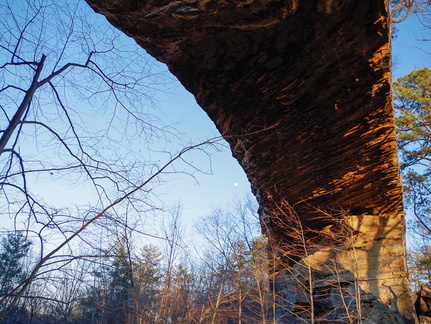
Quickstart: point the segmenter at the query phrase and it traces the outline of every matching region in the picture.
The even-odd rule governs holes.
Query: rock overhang
[[[314,220],[315,211],[343,209],[354,214],[380,215],[395,212],[402,213],[401,190],[397,161],[390,91],[390,48],[386,1],[366,1],[304,0],[279,1],[271,0],[217,1],[205,0],[159,1],[133,1],[89,0],[90,5],[109,19],[111,23],[132,37],[155,58],[166,64],[170,70],[195,97],[230,145],[234,156],[244,169],[258,198],[263,214],[270,215],[282,200],[295,208],[303,221],[313,226],[324,226]]]

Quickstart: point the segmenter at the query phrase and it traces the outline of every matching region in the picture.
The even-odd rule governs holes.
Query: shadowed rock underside
[[[402,197],[397,157],[390,89],[390,36],[387,17],[387,1],[383,0],[175,0],[87,0],[95,11],[105,15],[112,24],[133,38],[154,57],[168,66],[170,70],[195,97],[230,145],[233,154],[245,171],[260,205],[260,213],[271,242],[291,241],[274,212],[285,204],[294,209],[305,227],[320,230],[328,225],[328,221],[318,217],[322,211],[333,213],[342,209],[347,216],[345,221],[353,227],[355,255],[360,258],[354,270],[345,254],[352,250],[352,246],[346,247],[346,253],[338,253],[338,264],[354,274],[363,291],[372,294],[395,315],[393,323],[410,322],[411,309],[406,278]]]

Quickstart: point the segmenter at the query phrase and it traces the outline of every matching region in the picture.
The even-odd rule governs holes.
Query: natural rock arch
[[[272,245],[294,240],[283,225],[283,218],[293,209],[301,221],[301,225],[317,231],[329,231],[330,236],[337,236],[337,230],[331,230],[330,220],[316,217],[321,212],[346,211],[343,220],[351,230],[348,239],[352,244],[339,243],[339,249],[324,248],[311,254],[303,263],[321,276],[329,277],[323,270],[331,261],[345,274],[352,274],[351,284],[356,284],[369,308],[368,317],[379,323],[408,323],[413,321],[406,271],[402,196],[397,158],[390,85],[390,32],[387,0],[178,0],[152,0],[142,1],[120,0],[87,0],[94,10],[106,16],[111,23],[133,38],[154,57],[168,66],[170,70],[195,97],[230,145],[234,156],[245,170],[260,205],[260,214]],[[274,288],[287,299],[277,312],[279,323],[295,321],[296,304],[301,297],[291,299],[292,278],[284,267],[286,257],[281,250],[274,272]],[[334,324],[338,316],[333,304],[323,301],[321,307],[331,308]]]

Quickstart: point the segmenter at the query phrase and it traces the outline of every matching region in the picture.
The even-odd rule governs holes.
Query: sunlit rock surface
[[[412,318],[412,307],[408,295],[405,260],[404,225],[400,179],[397,161],[390,89],[390,41],[386,0],[180,0],[176,1],[164,0],[133,1],[129,0],[87,0],[95,11],[105,15],[112,24],[133,38],[154,57],[168,66],[170,70],[195,97],[230,145],[234,156],[244,169],[261,206],[260,213],[272,243],[292,240],[283,228],[283,220],[277,219],[275,211],[287,204],[295,210],[305,227],[320,230],[332,222],[320,217],[322,211],[336,214],[341,210],[347,215],[346,222],[352,226],[354,244],[337,253],[337,265],[353,273],[363,293],[372,295],[392,316],[380,323],[408,323]],[[275,287],[283,287],[283,268],[277,267]],[[351,270],[353,254],[357,265]]]
[[[415,310],[420,320],[420,323],[431,323],[431,287],[424,285],[423,285],[417,293],[416,295],[417,295],[415,302]]]

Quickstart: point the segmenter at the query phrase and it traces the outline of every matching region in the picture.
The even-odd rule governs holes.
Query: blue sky
[[[209,171],[211,168],[211,174],[197,173],[194,177],[179,175],[172,176],[172,181],[165,185],[162,199],[164,203],[174,205],[180,202],[183,208],[183,222],[187,224],[190,230],[200,218],[209,214],[213,208],[222,207],[227,204],[233,199],[240,199],[246,195],[251,195],[250,185],[242,169],[225,146],[223,151],[213,154],[210,163],[205,155],[197,155],[192,159],[198,168]],[[155,99],[157,105],[164,120],[176,123],[179,131],[196,143],[219,135],[214,125],[195,101],[193,96],[184,89],[175,79],[171,85],[171,96],[161,95]],[[431,43],[422,41],[426,36],[426,32],[416,16],[411,16],[408,20],[397,25],[398,31],[392,44],[394,64],[393,77],[395,79],[413,70],[430,64]]]
[[[169,199],[182,201],[186,218],[195,219],[210,212],[212,206],[221,206],[236,196],[241,197],[247,194],[251,194],[249,183],[240,167],[228,150],[215,154],[212,158],[213,175],[196,175],[197,183],[188,177],[172,183],[172,188]],[[413,70],[430,65],[431,42],[420,41],[427,37],[427,33],[416,16],[412,15],[409,19],[397,25],[398,30],[392,44],[392,53],[394,61],[393,78],[395,79]],[[171,100],[160,101],[160,108],[168,117],[181,121],[179,128],[191,136],[198,138],[205,138],[218,135],[214,125],[195,102],[193,97],[177,84],[176,89],[176,95],[171,97]],[[233,183],[239,183],[236,188]]]
[[[393,67],[393,76],[394,80],[412,71],[412,70],[421,68],[430,65],[431,53],[431,41],[423,41],[431,38],[430,30],[427,30],[416,15],[412,15],[405,21],[396,25],[397,30],[392,45]]]
[[[27,30],[29,41],[24,41],[19,49],[28,61],[38,61],[43,54],[47,55],[43,75],[49,75],[59,59],[57,67],[69,62],[85,62],[87,45],[92,49],[93,43],[101,53],[111,46],[109,37],[116,38],[115,49],[137,60],[120,67],[137,74],[131,77],[145,77],[144,94],[133,98],[135,105],[127,107],[151,124],[158,118],[160,127],[172,123],[181,136],[172,136],[158,133],[154,138],[145,138],[151,131],[141,124],[135,123],[128,113],[116,104],[109,92],[83,72],[75,71],[65,73],[65,78],[55,78],[56,85],[78,132],[85,142],[89,142],[88,151],[100,150],[103,155],[120,163],[136,163],[132,171],[136,182],[144,181],[151,173],[169,160],[171,156],[186,146],[196,144],[219,135],[213,124],[195,102],[194,98],[168,73],[166,67],[152,59],[127,36],[113,29],[103,16],[96,14],[81,0],[45,6],[46,16],[39,15]],[[155,181],[150,204],[158,208],[168,209],[179,204],[183,206],[184,221],[191,225],[210,212],[213,207],[221,206],[236,196],[242,197],[250,191],[246,177],[226,146],[219,145],[220,152],[211,152],[211,158],[198,150],[187,156],[187,163],[204,172],[195,172],[184,163],[176,163],[170,174],[164,175],[162,181]],[[41,197],[50,206],[70,208],[73,214],[85,215],[85,208],[94,209],[101,206],[94,187],[78,172],[54,172],[27,173],[27,185],[36,196]],[[69,155],[53,137],[51,133],[26,125],[21,135],[17,147],[34,169],[39,168],[38,163],[47,167],[71,162],[66,160]],[[74,137],[58,104],[48,89],[42,88],[33,102],[28,119],[40,121],[50,125],[68,141]],[[14,47],[20,31],[33,14],[33,10],[28,10],[28,3],[37,6],[38,2],[18,0],[9,7],[8,3],[0,5],[0,16],[5,19],[0,25],[0,43]],[[16,73],[9,66],[10,71],[1,75],[3,82],[27,88],[29,81],[20,76],[31,78],[32,71],[20,70]],[[156,234],[152,226],[159,227],[163,212],[156,209],[152,217],[143,216],[143,230]],[[116,75],[115,66],[114,57],[109,55],[99,59],[96,54],[93,59],[104,68],[106,74]],[[11,117],[20,101],[19,93],[7,98],[9,93],[3,92],[2,102]],[[10,52],[4,49],[0,54],[0,66],[10,59]],[[117,198],[120,193],[107,193],[103,205]],[[75,34],[68,43],[67,35],[76,23]],[[3,199],[3,211],[7,214],[8,206],[14,206]],[[0,229],[15,226],[9,222],[2,222]],[[77,148],[77,144],[71,141],[72,150]],[[71,20],[70,16],[77,14],[78,19]],[[97,93],[108,94],[98,99]],[[140,197],[147,201],[147,196],[143,193]],[[108,125],[110,130],[107,137],[105,131]],[[26,219],[25,213],[20,212],[21,218]],[[191,176],[174,170],[183,170]],[[110,185],[107,190],[116,190]],[[66,51],[61,54],[62,45]],[[23,221],[17,225],[25,226]],[[8,121],[3,118],[2,124]]]
[[[205,173],[196,172],[192,177],[188,175],[173,173],[166,177],[166,182],[161,186],[155,189],[155,196],[160,198],[160,205],[171,206],[182,204],[184,222],[191,228],[200,218],[209,214],[214,207],[222,207],[235,198],[240,199],[250,193],[250,185],[243,171],[231,154],[228,148],[220,145],[221,151],[212,153],[210,160],[204,153],[196,152],[189,156],[188,161]],[[169,77],[169,81],[161,92],[154,92],[153,101],[155,105],[144,108],[156,113],[163,122],[176,124],[177,130],[181,133],[182,143],[195,144],[220,135],[213,124],[203,111],[196,103],[192,95],[187,92],[173,77]],[[429,42],[421,42],[427,35],[421,24],[415,16],[411,17],[397,26],[398,31],[393,43],[393,54],[394,62],[393,77],[397,78],[415,69],[429,65],[430,61],[431,46]],[[60,205],[91,204],[91,200],[84,190],[76,183],[68,187],[61,183],[53,183],[46,179],[36,178],[35,183],[39,186],[42,193]],[[97,21],[107,23],[102,16],[94,14],[89,18],[90,22]],[[154,153],[155,159],[160,159],[162,163],[170,157],[166,154],[158,155]],[[166,71],[165,67],[159,63],[153,61],[156,70]],[[180,142],[172,143],[178,150],[181,146]],[[139,48],[140,54],[145,55],[143,50]],[[123,143],[127,149],[129,143]],[[160,147],[161,152],[166,148]]]

